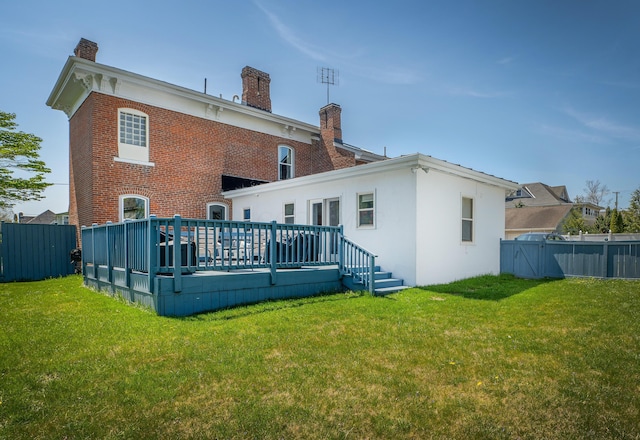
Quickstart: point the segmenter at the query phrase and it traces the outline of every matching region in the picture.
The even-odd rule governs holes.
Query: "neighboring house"
[[[590,203],[572,203],[565,186],[550,186],[537,182],[523,185],[508,195],[505,200],[505,239],[512,239],[524,233],[531,232],[552,232],[563,233],[563,225],[573,207],[579,209],[588,225],[594,223],[601,207]]]
[[[252,221],[271,221],[320,225],[343,225],[345,236],[378,256],[376,260],[383,269],[404,280],[406,285],[422,285],[441,283],[487,273],[499,274],[500,239],[504,237],[504,195],[519,188],[516,183],[420,154],[415,154],[360,166],[225,192],[224,196],[232,201],[234,218],[248,217]]]
[[[505,206],[508,208],[526,206],[551,206],[572,203],[565,186],[558,186],[552,187],[542,183],[541,182],[522,184],[521,187],[509,194],[506,198],[506,202]]]
[[[69,218],[68,213],[62,213],[56,214],[49,210],[47,210],[42,213],[36,216],[26,216],[21,212],[15,216],[15,222],[25,224],[53,224],[64,225],[69,224]]]
[[[319,127],[271,113],[270,78],[268,74],[248,66],[242,69],[242,102],[223,99],[95,62],[98,45],[82,38],[67,61],[47,101],[48,106],[65,112],[69,118],[70,188],[69,222],[78,226],[147,217],[150,213],[164,218],[178,213],[187,218],[229,219],[230,203],[221,196],[223,191],[363,164],[387,158],[344,143],[342,138],[340,105],[330,104],[319,110]]]

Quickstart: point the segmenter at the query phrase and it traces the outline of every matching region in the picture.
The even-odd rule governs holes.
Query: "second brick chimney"
[[[271,112],[270,85],[270,78],[269,74],[248,66],[243,68],[241,75],[242,79],[242,86],[243,90],[242,95],[242,102],[248,106]]]
[[[339,169],[354,166],[356,165],[354,154],[340,149],[339,151],[336,147],[336,144],[342,144],[341,115],[341,107],[336,104],[332,103],[321,108],[319,113],[320,117],[320,127],[321,141],[332,165],[332,169]]]
[[[74,56],[85,59],[94,62],[96,61],[96,56],[98,49],[97,43],[81,38],[78,44],[74,50]]]
[[[342,143],[341,118],[341,106],[332,103],[320,109],[320,125],[322,138],[332,142]]]

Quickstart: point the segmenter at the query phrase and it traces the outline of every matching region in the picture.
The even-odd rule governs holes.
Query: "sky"
[[[2,3],[0,18],[0,110],[17,114],[18,129],[42,137],[41,157],[51,169],[44,200],[17,204],[12,211],[34,215],[49,209],[57,213],[68,211],[68,118],[62,111],[50,109],[45,103],[68,57],[82,37],[98,43],[97,62],[202,92],[207,78],[207,93],[229,99],[242,93],[240,71],[248,65],[270,74],[273,113],[319,126],[319,109],[327,103],[327,85],[318,81],[318,67],[336,70],[336,84],[329,87],[329,101],[341,105],[343,140],[349,144],[392,157],[418,152],[519,183],[540,182],[553,186],[566,185],[571,198],[584,194],[587,180],[598,180],[612,192],[607,198],[613,208],[617,191],[619,208],[627,208],[631,193],[640,186],[640,2],[633,0],[398,0],[394,1],[348,0],[121,1],[95,2],[22,0]]]

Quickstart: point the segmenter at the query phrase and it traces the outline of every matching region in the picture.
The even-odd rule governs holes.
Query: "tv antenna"
[[[338,85],[339,81],[339,73],[336,69],[321,67],[317,67],[317,82],[324,84],[327,84],[327,106],[330,102],[329,93],[330,85]]]

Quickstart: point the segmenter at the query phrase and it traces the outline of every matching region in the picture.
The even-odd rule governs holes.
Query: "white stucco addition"
[[[519,188],[516,183],[420,154],[414,154],[364,165],[226,192],[224,196],[233,201],[233,219],[242,219],[244,210],[251,209],[251,221],[264,222],[275,221],[285,223],[285,204],[294,204],[294,223],[299,224],[342,224],[347,238],[377,255],[377,264],[411,286],[443,283],[478,275],[499,272],[500,250],[500,239],[504,238],[505,210],[505,192]],[[368,201],[373,194],[373,225],[367,224],[359,226],[359,215],[369,224],[370,214],[359,212],[359,195]]]

